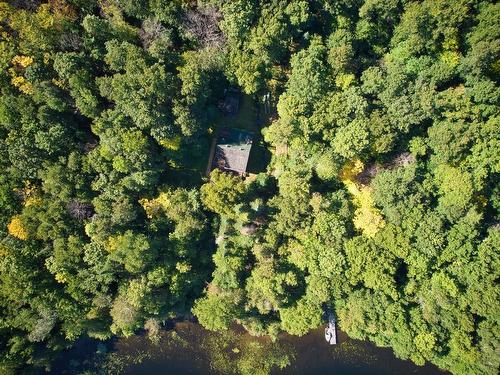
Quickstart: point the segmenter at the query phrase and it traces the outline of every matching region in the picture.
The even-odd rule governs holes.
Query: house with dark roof
[[[244,175],[246,171],[252,145],[253,135],[252,133],[244,130],[232,128],[222,128],[220,130],[212,152],[212,160],[210,170],[217,168],[222,170]]]

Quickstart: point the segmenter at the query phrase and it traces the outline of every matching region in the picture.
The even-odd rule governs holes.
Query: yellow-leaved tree
[[[369,237],[372,237],[386,224],[379,209],[374,206],[374,202],[372,196],[372,189],[370,186],[364,185],[356,181],[356,176],[363,171],[364,165],[362,161],[358,159],[346,163],[340,174],[341,179],[346,186],[348,190],[353,196],[354,205],[356,205],[355,216],[353,220],[354,225],[357,229],[361,230],[363,234]]]
[[[8,225],[8,230],[9,234],[17,238],[22,240],[26,240],[28,237],[28,233],[22,222],[20,215],[15,215],[11,220],[9,224]]]

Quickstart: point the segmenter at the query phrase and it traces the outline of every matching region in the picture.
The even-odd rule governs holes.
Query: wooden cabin
[[[251,148],[252,146],[253,134],[244,130],[233,128],[221,128],[212,151],[210,167],[208,172],[216,168],[225,171],[234,173],[242,176],[246,174]]]

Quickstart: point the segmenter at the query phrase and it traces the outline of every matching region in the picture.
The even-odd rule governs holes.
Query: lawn
[[[218,129],[222,127],[231,127],[246,130],[254,134],[253,143],[247,170],[250,173],[255,173],[264,172],[270,160],[271,155],[264,142],[261,132],[261,126],[262,122],[259,118],[258,111],[258,105],[250,95],[242,94],[241,93],[239,107],[237,114],[233,116],[225,116],[221,115],[216,122],[216,134]],[[208,154],[207,156],[207,164],[208,162]]]
[[[239,109],[235,115],[224,115],[221,113],[214,119],[211,134],[207,134],[197,139],[195,143],[189,146],[189,154],[182,156],[173,152],[170,159],[172,164],[168,170],[167,179],[172,183],[178,181],[180,186],[191,187],[197,186],[202,183],[206,175],[211,146],[213,141],[217,135],[220,128],[225,127],[236,128],[246,130],[254,134],[252,149],[250,155],[247,171],[255,174],[261,172],[265,172],[268,164],[271,158],[271,154],[264,143],[261,131],[261,124],[266,122],[259,119],[258,110],[258,105],[250,95],[240,94]],[[179,164],[175,162],[176,156],[180,157]]]

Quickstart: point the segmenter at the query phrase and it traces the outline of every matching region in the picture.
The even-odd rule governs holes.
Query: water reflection
[[[330,346],[324,340],[322,327],[300,338],[288,335],[281,335],[275,343],[268,338],[255,338],[237,329],[221,333],[208,332],[195,323],[184,322],[176,325],[175,330],[162,332],[157,342],[153,343],[144,335],[118,340],[115,344],[112,353],[102,365],[101,371],[108,374],[122,373],[131,375],[162,374],[235,374],[252,375],[275,374],[351,374],[355,375],[400,374],[444,374],[432,366],[419,367],[409,362],[396,359],[389,349],[376,348],[369,343],[349,339],[340,332],[338,345]]]

